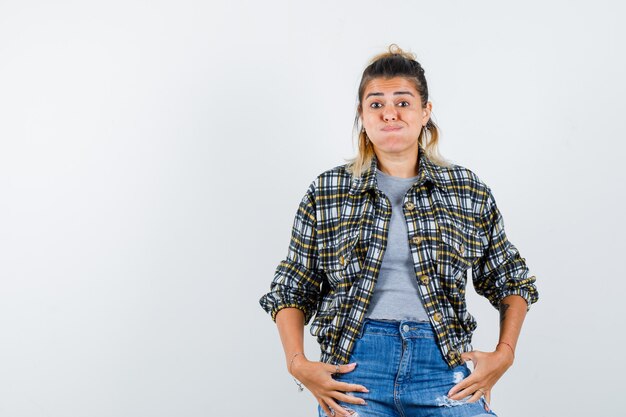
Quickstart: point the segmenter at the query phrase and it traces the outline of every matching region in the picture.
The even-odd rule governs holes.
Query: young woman
[[[375,57],[364,71],[360,82],[355,127],[358,132],[358,153],[352,161],[321,173],[310,185],[300,203],[295,219],[287,257],[278,266],[269,291],[259,302],[277,324],[285,354],[287,368],[300,388],[305,385],[319,402],[318,414],[323,415],[370,416],[470,416],[496,415],[489,407],[491,388],[513,363],[515,348],[527,309],[538,299],[534,276],[529,276],[525,260],[505,235],[503,220],[489,187],[467,168],[444,161],[437,152],[438,128],[431,118],[432,103],[428,101],[428,89],[423,69],[412,55],[391,44],[388,51]],[[471,341],[476,322],[466,309],[465,290],[469,268],[476,291],[500,311],[500,338],[492,353],[472,350]],[[307,359],[303,352],[303,327],[312,320],[310,330],[321,346],[320,362]],[[465,362],[472,361],[475,369],[471,372]]]

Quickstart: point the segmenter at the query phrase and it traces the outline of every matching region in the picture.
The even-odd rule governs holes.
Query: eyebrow
[[[409,95],[414,97],[414,95],[409,91],[398,91],[393,93],[394,97],[396,95],[405,95],[403,94]],[[383,96],[384,94],[380,92],[371,92],[373,93],[369,93],[365,98],[366,99],[370,97],[371,96]]]

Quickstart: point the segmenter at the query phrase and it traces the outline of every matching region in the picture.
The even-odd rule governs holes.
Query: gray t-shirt
[[[404,178],[390,176],[377,169],[377,180],[379,189],[389,198],[392,206],[392,213],[390,222],[386,249],[384,254],[380,271],[371,301],[365,316],[374,319],[426,321],[430,321],[423,306],[416,279],[416,275],[408,240],[408,231],[402,207],[404,197],[418,177]]]

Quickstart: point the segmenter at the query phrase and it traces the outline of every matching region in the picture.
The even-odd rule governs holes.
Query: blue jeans
[[[468,398],[456,401],[451,399],[446,395],[451,388],[471,373],[466,364],[450,368],[444,359],[436,343],[435,335],[429,322],[375,320],[365,319],[361,333],[355,343],[349,362],[357,362],[356,368],[351,372],[332,375],[336,380],[365,386],[370,393],[356,392],[347,392],[352,395],[365,399],[365,405],[347,403],[342,401],[336,402],[355,417],[414,417],[431,416],[472,417],[495,416],[494,412],[490,410],[482,396],[479,401],[471,403],[467,402]],[[319,417],[326,417],[326,414],[318,404]]]

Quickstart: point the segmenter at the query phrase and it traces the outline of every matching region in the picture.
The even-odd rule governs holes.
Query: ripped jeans
[[[337,381],[362,384],[370,393],[356,392],[346,393],[366,400],[365,405],[347,403],[342,401],[336,402],[354,417],[415,417],[428,416],[471,417],[496,416],[486,403],[484,397],[473,403],[466,402],[469,398],[457,401],[450,399],[446,395],[451,388],[471,373],[466,364],[450,368],[444,359],[438,347],[432,327],[428,322],[376,320],[366,318],[361,333],[355,343],[349,362],[357,362],[356,368],[351,372],[332,375]],[[326,417],[326,414],[318,404],[319,417]]]

